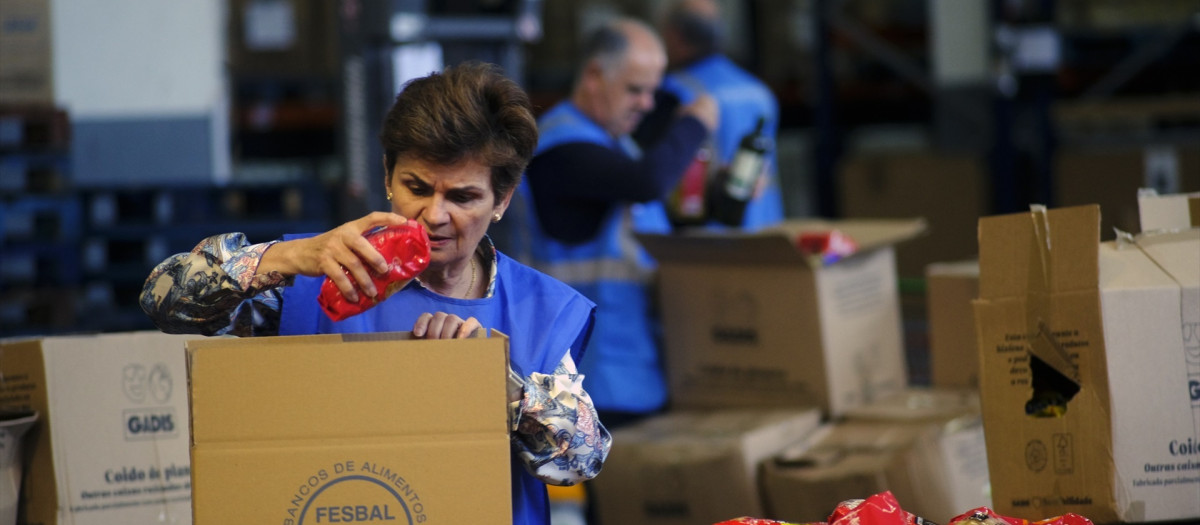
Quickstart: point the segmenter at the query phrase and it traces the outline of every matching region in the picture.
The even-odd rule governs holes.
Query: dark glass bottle
[[[714,217],[720,222],[730,226],[741,226],[746,207],[753,196],[763,172],[771,141],[764,134],[765,117],[759,117],[753,130],[742,138],[735,154],[726,172],[722,178],[722,183],[714,198]]]

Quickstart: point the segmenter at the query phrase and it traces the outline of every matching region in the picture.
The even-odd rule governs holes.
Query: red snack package
[[[830,264],[855,253],[858,247],[856,242],[848,236],[838,230],[819,231],[803,232],[798,235],[795,241],[796,246],[805,255],[819,258],[823,264]]]
[[[427,232],[418,222],[409,221],[401,225],[368,231],[364,235],[376,250],[389,261],[388,271],[381,273],[371,271],[371,277],[378,293],[375,298],[368,297],[346,270],[358,293],[358,301],[353,303],[347,300],[331,279],[327,277],[323,283],[317,301],[328,317],[334,321],[340,321],[363,312],[379,303],[404,286],[428,266],[430,259],[430,250]]]
[[[837,506],[827,519],[828,525],[933,525],[926,520],[902,509],[892,493],[889,490],[873,495],[865,499],[856,499],[844,501]]]
[[[1090,525],[1094,524],[1091,520],[1083,516],[1072,513],[1068,513],[1051,518],[1040,520],[1032,523],[1032,525]]]
[[[714,525],[816,525],[818,524],[797,524],[789,522],[784,522],[768,519],[745,517],[741,517],[730,520],[723,521]],[[818,525],[825,525],[822,523]]]
[[[954,518],[948,525],[1092,525],[1092,521],[1085,517],[1071,513],[1032,522],[1025,519],[1002,516],[986,507],[979,507]]]
[[[966,512],[952,519],[948,525],[1029,525],[1027,520],[1002,516],[996,513],[988,507],[980,507]]]

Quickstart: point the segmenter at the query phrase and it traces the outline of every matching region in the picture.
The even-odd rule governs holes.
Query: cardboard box
[[[639,235],[639,239],[659,264],[659,294],[665,337],[665,358],[671,406],[683,408],[779,407],[818,407],[833,416],[876,397],[902,389],[907,383],[893,244],[916,235],[924,229],[921,220],[877,220],[815,221],[789,221],[757,233],[701,233],[678,235]],[[801,232],[838,230],[858,243],[858,253],[829,264],[800,252],[794,243]]]
[[[1152,232],[1158,230],[1169,230],[1195,228],[1200,227],[1200,192],[1181,194],[1160,195],[1152,189],[1143,189],[1138,192],[1139,220],[1142,232]]]
[[[267,75],[286,78],[336,78],[339,72],[340,50],[338,16],[334,6],[321,2],[310,2],[299,0],[279,0],[268,2],[257,0],[233,0],[229,5],[230,28],[226,45],[229,51],[231,71],[240,76],[255,77]]]
[[[32,524],[191,523],[185,341],[198,336],[167,335],[155,331],[83,336],[65,336],[0,342],[0,409],[36,410],[40,417],[25,438],[27,467],[18,522]]]
[[[758,479],[759,463],[789,445],[803,439],[819,425],[820,413],[814,408],[802,409],[760,409],[669,412],[614,431],[612,449],[601,474],[590,483],[601,525],[690,525],[716,522],[739,516],[764,516],[764,509]]]
[[[899,422],[906,423],[943,422],[965,416],[975,416],[980,414],[979,391],[972,389],[919,387],[914,386],[876,400],[871,403],[848,410],[843,417],[843,421],[874,422]]]
[[[990,505],[986,451],[977,395],[971,391],[911,389],[847,415],[845,419],[824,426],[809,439],[798,443],[763,463],[763,484],[771,517],[791,521],[822,521],[841,501],[866,497],[884,491],[891,491],[905,510],[937,523],[944,523],[970,509]]]
[[[1103,213],[1100,229],[1101,240],[1111,240],[1115,237],[1114,230],[1129,232],[1139,231],[1139,209],[1137,196],[1139,188],[1156,188],[1165,193],[1181,191],[1194,191],[1200,187],[1200,143],[1181,143],[1167,146],[1140,146],[1066,147],[1056,150],[1053,167],[1053,183],[1054,199],[1058,206],[1065,207],[1098,204]]]
[[[981,391],[995,510],[1001,514],[1032,519],[1074,512],[1099,523],[1160,521],[1200,517],[1200,388],[1200,264],[1200,230],[1141,236],[1133,242],[1099,242],[1100,209],[1094,205],[989,217],[980,220],[981,266],[980,296],[975,305],[981,364]]]
[[[926,267],[926,286],[931,384],[936,387],[977,389],[979,385],[979,363],[973,311],[970,303],[978,297],[979,281],[979,267],[977,259],[967,261],[935,263]]]
[[[897,271],[900,276],[919,278],[927,265],[934,262],[959,260],[976,257],[977,251],[975,227],[979,217],[989,214],[991,182],[985,165],[976,154],[946,153],[916,148],[891,151],[870,151],[849,156],[843,164],[839,174],[841,216],[853,218],[896,218],[923,217],[929,226],[927,234],[897,247]]]
[[[53,59],[53,48],[50,0],[5,0],[0,6],[0,104],[53,106],[54,102]]]
[[[510,443],[507,428],[507,337],[494,331],[492,336],[450,340],[415,340],[407,333],[392,333],[208,339],[188,343],[191,412],[194,518],[197,523],[278,523],[285,524],[384,521],[413,524],[511,523]]]

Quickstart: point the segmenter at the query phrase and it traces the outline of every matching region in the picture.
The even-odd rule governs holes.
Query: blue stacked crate
[[[81,279],[79,244],[82,226],[81,207],[77,196],[65,190],[69,185],[68,123],[65,112],[51,108],[0,106],[0,336],[27,335],[69,332],[77,329],[77,300]]]
[[[263,242],[277,238],[288,232],[328,230],[329,209],[328,194],[319,184],[299,183],[219,187],[207,185],[187,186],[174,185],[88,190],[81,192],[86,209],[86,224],[82,246],[85,305],[94,313],[86,318],[86,328],[102,331],[152,329],[149,319],[142,313],[138,301],[145,279],[156,264],[173,254],[188,251],[205,237],[228,232],[244,232],[252,242]]]
[[[80,191],[86,212],[86,228],[81,245],[84,280],[83,304],[91,314],[84,320],[88,329],[100,331],[126,331],[154,328],[138,307],[137,298],[141,285],[154,263],[169,255],[161,232],[170,220],[170,198],[162,190],[137,188],[120,188]]]

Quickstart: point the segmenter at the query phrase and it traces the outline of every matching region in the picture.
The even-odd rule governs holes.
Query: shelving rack
[[[77,318],[73,306],[78,300],[78,287],[82,280],[82,269],[79,264],[79,243],[82,233],[81,203],[78,196],[66,191],[69,180],[69,126],[66,112],[56,108],[36,106],[0,106],[0,331],[6,334],[71,329]]]

